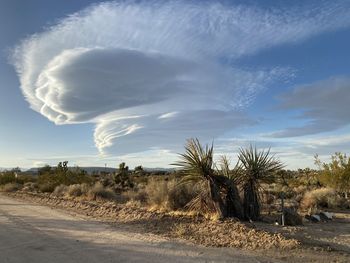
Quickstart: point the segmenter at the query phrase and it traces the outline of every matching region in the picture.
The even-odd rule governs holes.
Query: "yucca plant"
[[[244,215],[245,219],[250,220],[255,220],[259,219],[261,206],[260,201],[260,197],[259,193],[261,186],[261,182],[268,182],[272,180],[274,176],[279,170],[283,168],[283,164],[277,159],[272,155],[270,154],[270,150],[265,151],[263,150],[258,152],[257,148],[250,145],[250,147],[245,149],[241,148],[239,152],[238,158],[243,170],[238,175],[238,181],[242,187],[244,195],[243,203]]]
[[[220,170],[216,169],[213,160],[213,145],[203,147],[200,143],[198,139],[191,139],[187,141],[184,154],[180,154],[181,160],[174,165],[180,166],[184,175],[180,183],[192,183],[199,193],[189,203],[187,207],[193,210],[204,212],[215,212],[221,218],[228,216],[242,218],[242,210],[237,188],[233,180],[230,179],[231,173],[229,170],[227,159],[223,159]],[[222,174],[226,172],[226,176]]]
[[[220,218],[225,216],[223,200],[220,195],[220,189],[215,180],[215,173],[213,159],[213,145],[202,147],[198,139],[189,139],[185,147],[185,154],[180,154],[181,160],[174,165],[180,166],[184,175],[180,183],[190,183],[195,184],[198,189],[198,195],[187,205],[191,209],[204,209],[208,212],[216,212]]]

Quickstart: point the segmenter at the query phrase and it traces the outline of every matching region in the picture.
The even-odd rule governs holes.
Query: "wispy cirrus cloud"
[[[139,2],[116,2],[99,4],[65,18],[56,25],[25,40],[14,52],[14,60],[21,83],[22,92],[32,108],[57,124],[92,122],[97,124],[94,134],[96,146],[103,153],[144,151],[153,148],[173,148],[186,138],[194,136],[212,139],[241,125],[249,125],[253,122],[240,111],[250,103],[256,95],[270,83],[286,77],[288,71],[277,67],[267,70],[246,71],[235,65],[235,59],[273,46],[301,41],[315,35],[350,25],[350,10],[344,7],[347,3],[335,1],[324,1],[302,7],[293,7],[289,10],[265,10],[249,6],[238,6],[216,3],[193,3],[186,1],[143,1]]]

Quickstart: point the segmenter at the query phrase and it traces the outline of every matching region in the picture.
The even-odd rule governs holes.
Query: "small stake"
[[[282,211],[281,220],[281,225],[284,226],[285,226],[285,222],[284,207],[284,194],[282,191],[281,196],[281,207]]]

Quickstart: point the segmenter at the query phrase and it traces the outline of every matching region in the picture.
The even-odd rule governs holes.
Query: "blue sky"
[[[350,90],[350,1],[236,1],[127,1],[105,2],[92,1],[2,0],[0,4],[0,89],[0,167],[53,165],[62,160],[69,160],[72,165],[102,165],[115,166],[123,160],[132,166],[142,164],[148,167],[166,166],[176,160],[176,153],[181,152],[186,138],[197,137],[204,142],[214,141],[217,155],[226,153],[234,159],[238,149],[252,143],[262,148],[271,147],[273,152],[290,168],[313,166],[313,155],[317,153],[325,160],[336,151],[348,152],[350,144],[349,111]]]

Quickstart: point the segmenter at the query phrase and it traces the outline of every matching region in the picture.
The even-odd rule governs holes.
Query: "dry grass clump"
[[[116,195],[113,189],[112,189],[108,187],[104,187],[100,182],[96,182],[95,185],[90,188],[87,194],[88,198],[92,200],[104,199],[111,200],[116,199]]]
[[[148,198],[147,194],[145,190],[146,189],[140,188],[142,189],[134,189],[123,192],[121,195],[120,201],[123,202],[138,202],[142,204],[144,204],[147,202]]]
[[[61,197],[65,195],[67,191],[68,187],[65,185],[60,185],[56,187],[52,193],[53,196]]]
[[[22,187],[23,186],[17,183],[8,183],[6,184],[2,186],[1,186],[0,190],[4,192],[14,192],[20,190]]]
[[[164,180],[159,180],[151,179],[148,183],[145,188],[145,192],[147,196],[147,200],[149,205],[156,208],[163,209],[167,211],[174,211],[184,209],[187,204],[191,201],[196,194],[196,191],[188,183],[187,185],[183,184],[179,184],[177,180],[173,179],[168,181]]]
[[[341,199],[337,194],[335,190],[331,188],[321,188],[306,192],[305,193],[301,201],[301,205],[300,207],[305,210],[307,209],[328,208],[332,208],[339,207],[341,204]]]
[[[168,188],[167,181],[163,180],[150,179],[147,184],[145,188],[145,191],[147,195],[147,200],[149,204],[149,205],[159,207],[157,208],[162,208],[166,204],[168,195]]]
[[[188,184],[180,184],[175,180],[173,180],[168,182],[168,193],[167,206],[169,210],[180,210],[184,208],[196,195],[196,190],[192,185]]]
[[[99,181],[92,186],[88,186],[90,185],[84,183],[82,184],[73,184],[68,186],[64,185],[60,185],[56,187],[54,191],[52,193],[53,196],[62,197],[82,197],[86,198],[90,200],[104,199],[111,200],[116,198],[116,196],[115,192],[111,188],[103,186]]]

